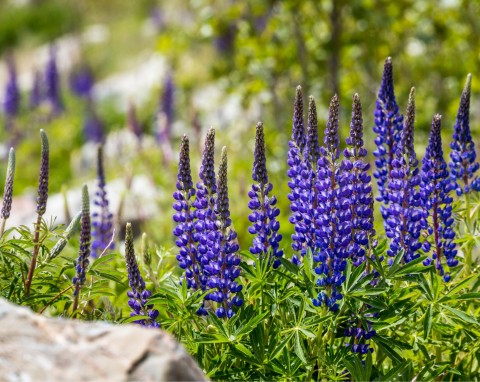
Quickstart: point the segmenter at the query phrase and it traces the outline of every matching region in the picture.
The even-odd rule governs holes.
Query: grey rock
[[[166,332],[156,329],[145,329],[133,324],[127,325],[114,325],[103,322],[87,322],[44,317],[31,312],[28,308],[16,306],[0,298],[0,379],[4,381],[20,382],[41,381],[207,381],[206,377],[181,345]]]

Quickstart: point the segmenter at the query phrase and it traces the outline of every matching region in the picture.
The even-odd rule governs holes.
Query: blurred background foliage
[[[22,91],[21,114],[16,118],[14,136],[10,130],[1,132],[5,156],[10,143],[17,148],[18,168],[15,195],[35,190],[38,171],[39,151],[38,129],[45,128],[50,137],[52,154],[51,193],[59,192],[62,186],[78,190],[80,183],[95,178],[95,164],[82,171],[75,165],[84,154],[85,137],[82,131],[86,113],[85,102],[72,95],[68,88],[68,78],[76,64],[87,63],[92,70],[97,84],[94,90],[95,108],[103,123],[108,142],[112,134],[126,128],[126,102],[116,102],[115,91],[107,92],[129,70],[133,70],[154,54],[164,61],[162,79],[170,72],[174,83],[174,124],[168,139],[174,153],[172,162],[163,160],[160,146],[145,145],[125,163],[117,153],[107,155],[106,170],[108,180],[146,173],[163,192],[157,203],[161,211],[145,229],[154,238],[167,247],[172,245],[171,202],[180,136],[185,133],[191,136],[193,169],[198,169],[203,136],[210,126],[217,128],[217,151],[224,145],[229,146],[230,186],[233,222],[240,233],[246,232],[248,221],[245,214],[247,186],[250,180],[255,122],[260,119],[265,123],[268,152],[268,167],[279,198],[284,233],[289,233],[286,173],[286,154],[291,125],[295,85],[303,85],[305,99],[311,93],[317,100],[321,140],[330,97],[337,92],[341,101],[341,133],[343,138],[348,134],[352,95],[357,91],[363,101],[367,148],[373,150],[373,111],[385,57],[393,56],[396,96],[403,111],[411,85],[417,88],[417,113],[416,140],[419,156],[423,155],[432,114],[443,113],[444,139],[447,155],[460,95],[467,73],[473,73],[472,132],[477,143],[480,117],[480,83],[477,79],[480,63],[478,44],[480,37],[480,2],[464,0],[395,1],[381,0],[285,1],[265,0],[228,1],[216,0],[136,1],[0,0],[0,55],[4,62],[10,53],[15,57]],[[29,110],[27,104],[31,81],[22,74],[40,68],[37,58],[38,48],[54,42],[59,47],[66,38],[72,40],[78,52],[71,57],[60,54],[58,58],[62,81],[62,97],[66,111],[52,119],[44,109]],[[153,136],[157,133],[155,121],[165,83],[160,80],[143,88],[133,82],[128,98],[136,104],[139,122],[146,134]],[[250,237],[240,234],[242,248],[248,248]],[[1,66],[0,85],[6,82],[6,67]]]

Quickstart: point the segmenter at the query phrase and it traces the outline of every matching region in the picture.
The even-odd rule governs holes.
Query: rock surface
[[[192,358],[187,354],[186,350],[168,334],[160,330],[144,329],[135,325],[113,325],[102,322],[87,322],[47,318],[37,315],[26,308],[13,305],[0,298],[0,380],[5,381],[180,381],[203,381],[207,380]]]

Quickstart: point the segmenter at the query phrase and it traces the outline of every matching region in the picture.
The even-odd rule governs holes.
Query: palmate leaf
[[[480,323],[473,317],[457,309],[456,309],[444,304],[441,304],[440,306],[454,314],[457,317],[461,319],[461,321],[476,325],[480,325]]]
[[[423,322],[424,326],[424,337],[426,340],[429,336],[432,328],[432,324],[433,310],[432,305],[429,305],[427,308],[425,313]]]

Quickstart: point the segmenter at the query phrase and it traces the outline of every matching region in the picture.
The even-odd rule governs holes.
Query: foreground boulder
[[[53,319],[40,316],[23,307],[18,307],[0,298],[0,380],[6,381],[206,381],[205,377],[194,361],[180,344],[167,333],[160,330],[142,328],[133,324],[129,325],[114,325],[101,322],[85,322],[74,320]]]

